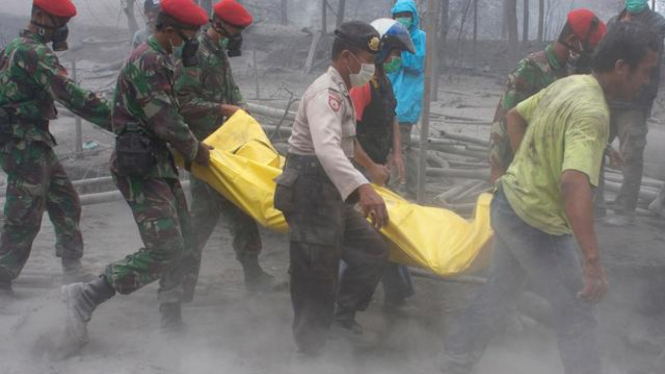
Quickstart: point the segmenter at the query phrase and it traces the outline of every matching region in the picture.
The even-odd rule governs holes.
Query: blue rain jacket
[[[420,23],[418,10],[414,0],[398,0],[392,9],[392,14],[404,12],[411,12],[413,15],[413,23],[410,29],[411,37],[416,51],[415,55],[408,52],[402,52],[403,65],[399,71],[388,76],[392,84],[397,102],[397,117],[400,123],[415,123],[419,121],[421,115],[424,90],[424,83],[426,47],[426,33],[419,28]]]

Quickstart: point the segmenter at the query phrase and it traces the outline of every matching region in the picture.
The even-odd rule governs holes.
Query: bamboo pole
[[[434,177],[459,178],[469,179],[480,180],[486,181],[490,179],[490,169],[472,170],[463,169],[441,168],[427,168],[427,175]]]
[[[438,14],[436,6],[439,2],[434,0],[429,0],[428,9],[429,20],[428,21],[428,29],[426,61],[425,72],[425,83],[423,103],[423,111],[420,134],[420,149],[418,169],[417,202],[424,203],[425,193],[425,180],[427,171],[426,168],[428,139],[429,135],[431,86],[432,86],[431,77],[433,64],[435,57],[433,52],[435,49],[436,21]]]

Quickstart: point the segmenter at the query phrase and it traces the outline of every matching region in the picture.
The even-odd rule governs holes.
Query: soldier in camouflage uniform
[[[569,12],[568,20],[557,41],[548,46],[545,50],[531,54],[519,62],[516,69],[509,75],[506,89],[497,107],[490,136],[490,149],[489,160],[491,167],[491,184],[503,175],[512,161],[513,155],[508,138],[506,124],[506,114],[519,103],[537,93],[555,81],[566,76],[572,61],[568,61],[571,54],[579,55],[579,60],[586,61],[604,34],[605,26],[593,13],[585,9],[580,9]],[[586,70],[578,66],[570,73],[578,73],[577,69]],[[594,32],[601,29],[602,33]]]
[[[223,0],[215,5],[212,26],[200,36],[199,66],[184,68],[178,75],[176,86],[179,100],[182,106],[182,114],[190,128],[199,140],[203,140],[217,130],[222,123],[245,103],[233,78],[227,54],[230,40],[239,38],[241,30],[251,24],[253,18],[236,0]],[[274,278],[263,271],[259,264],[258,257],[263,246],[257,224],[253,219],[232,203],[219,194],[205,182],[192,176],[191,181],[192,197],[191,210],[193,225],[197,237],[199,254],[201,253],[222,215],[226,218],[233,240],[233,246],[237,258],[243,266],[246,286],[249,291],[267,290],[272,287]],[[194,284],[188,285],[187,291],[192,293]],[[235,48],[239,51],[239,46],[231,45]],[[191,278],[196,281],[197,275]]]
[[[66,48],[66,24],[77,12],[70,0],[47,1],[35,0],[30,26],[0,52],[0,164],[8,176],[8,182],[4,212],[5,220],[0,242],[0,289],[11,294],[11,281],[18,277],[30,254],[33,241],[39,231],[43,214],[46,209],[54,226],[56,237],[56,256],[62,258],[65,281],[79,281],[91,277],[82,269],[80,261],[83,251],[83,242],[79,225],[81,210],[78,195],[53,150],[56,143],[49,130],[49,121],[58,117],[53,101],[58,101],[74,113],[110,131],[111,108],[108,102],[89,91],[81,88],[69,78],[54,52],[46,43],[52,42],[54,49],[61,50]]]
[[[62,287],[62,295],[68,309],[68,331],[72,338],[85,343],[87,322],[96,306],[118,293],[129,294],[159,279],[160,285],[158,297],[163,329],[176,329],[182,324],[180,304],[183,300],[183,283],[192,266],[195,243],[185,198],[170,149],[171,146],[182,155],[186,163],[196,162],[202,165],[209,164],[209,149],[196,139],[182,118],[174,87],[174,66],[170,53],[175,53],[187,65],[196,54],[196,32],[209,20],[203,10],[191,0],[164,0],[156,24],[156,30],[148,41],[133,51],[120,73],[115,93],[113,115],[113,130],[117,134],[116,149],[111,158],[111,169],[115,183],[131,208],[145,247],[137,252],[109,265],[98,280],[88,283],[77,283]],[[126,143],[124,139],[135,139]]]

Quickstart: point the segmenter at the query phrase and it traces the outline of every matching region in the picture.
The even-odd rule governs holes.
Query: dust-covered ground
[[[62,339],[64,311],[59,299],[60,265],[54,254],[54,229],[46,217],[29,261],[15,285],[17,301],[0,304],[0,374],[65,373],[239,373],[434,373],[447,328],[460,314],[478,286],[415,278],[416,294],[402,314],[387,314],[382,311],[382,292],[379,288],[370,309],[359,316],[359,321],[377,337],[375,347],[360,349],[342,340],[331,340],[321,361],[305,364],[293,359],[294,347],[290,329],[292,314],[288,291],[249,296],[244,289],[242,271],[234,256],[226,224],[221,223],[205,249],[203,267],[195,301],[183,310],[188,329],[179,337],[160,333],[155,284],[128,296],[117,296],[100,307],[89,324],[90,343],[75,355],[63,359]],[[610,373],[645,374],[663,348],[665,289],[665,223],[656,219],[642,216],[635,227],[612,229],[597,225],[612,291],[599,307],[602,352]],[[326,66],[324,50],[319,51],[314,73],[301,74],[311,36],[297,28],[276,26],[263,23],[248,31],[243,57],[231,60],[237,82],[248,101],[282,108],[292,95],[297,98]],[[442,76],[438,101],[433,103],[432,136],[443,130],[488,139],[489,123],[502,90],[506,63],[489,64],[485,61],[457,64]],[[512,323],[492,344],[483,359],[477,373],[553,374],[562,372],[554,331],[524,314],[520,324]],[[72,28],[72,49],[61,57],[67,68],[75,60],[81,85],[111,95],[119,62],[127,55],[129,37],[125,29],[114,27],[111,11],[108,18],[96,25],[88,19]],[[117,201],[83,207],[82,228],[86,245],[84,265],[100,273],[105,265],[137,250],[142,245],[126,202]],[[87,150],[83,157],[75,157],[74,119],[62,109],[60,119],[52,123],[52,131],[60,144],[56,150],[73,180],[108,175],[108,160],[114,137],[84,122],[83,137]],[[659,101],[652,121],[646,160],[647,174],[663,180],[665,170],[665,111]],[[288,242],[285,236],[263,231],[262,263],[267,272],[288,281]],[[19,16],[0,16],[0,33],[5,39],[26,21]],[[506,47],[487,42],[485,56],[501,56]],[[433,178],[427,188],[434,191],[448,187]],[[265,124],[276,124],[277,120],[262,118]],[[4,176],[0,176],[0,188],[4,188]],[[444,119],[446,114],[462,120]]]

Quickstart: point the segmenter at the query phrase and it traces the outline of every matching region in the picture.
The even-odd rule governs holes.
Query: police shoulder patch
[[[333,89],[329,89],[328,99],[328,103],[332,110],[336,112],[338,112],[341,108],[343,99],[339,92]]]

